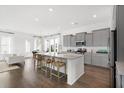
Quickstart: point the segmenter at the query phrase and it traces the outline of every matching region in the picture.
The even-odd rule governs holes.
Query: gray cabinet
[[[66,47],[75,47],[76,46],[75,35],[64,35],[63,38],[63,46]]]
[[[63,46],[65,47],[69,46],[68,45],[67,37],[68,39],[67,35],[64,35],[63,38]]]
[[[110,28],[106,28],[104,29],[94,30],[93,33],[93,46],[108,46],[109,42],[109,38]]]
[[[108,58],[108,54],[103,54],[90,52],[86,52],[84,55],[84,62],[85,64],[89,64],[97,66],[104,67],[108,68],[109,66],[108,62],[109,64]]]
[[[63,38],[63,46],[66,47],[70,47],[71,37],[71,35],[64,35]]]
[[[86,36],[86,46],[92,46],[93,41],[92,38],[92,33],[87,33]]]
[[[92,64],[92,53],[90,52],[86,52],[84,55],[84,63],[87,64]]]
[[[76,41],[85,41],[85,36],[86,32],[82,32],[80,33],[76,33]]]
[[[104,67],[108,67],[108,62],[109,64],[108,59],[108,54],[103,54],[97,53],[93,53],[92,56],[92,64],[98,66]]]
[[[70,40],[70,46],[72,47],[76,47],[76,43],[75,38],[76,40],[75,35],[71,35]]]

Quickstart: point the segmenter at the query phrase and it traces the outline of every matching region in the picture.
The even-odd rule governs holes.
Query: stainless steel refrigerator
[[[114,52],[115,56],[114,61],[119,62],[124,62],[124,5],[117,5],[116,8],[116,28],[115,35],[115,39],[114,44],[115,42],[115,49],[114,47],[115,54]]]

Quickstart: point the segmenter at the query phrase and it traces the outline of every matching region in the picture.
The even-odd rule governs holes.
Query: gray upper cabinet
[[[63,38],[63,46],[66,47],[68,46],[67,39],[67,35],[64,35]]]
[[[92,33],[87,33],[86,36],[86,46],[92,46],[93,41],[92,38]]]
[[[72,46],[71,45],[71,35],[68,35],[67,42],[68,40],[68,47]]]
[[[109,38],[110,28],[106,28],[104,29],[94,30],[93,33],[93,46],[108,46],[109,42]]]
[[[72,47],[76,47],[76,43],[75,39],[76,39],[75,35],[71,35],[71,37],[70,42],[71,40],[70,45]]]
[[[66,47],[76,47],[76,42],[85,42],[86,34],[86,32],[80,32],[82,33],[78,33],[75,35],[64,35],[63,38],[63,46]]]
[[[70,47],[70,43],[71,41],[70,38],[71,40],[71,35],[64,35],[63,38],[63,46],[66,47]]]
[[[85,41],[85,36],[86,32],[82,32],[80,33],[76,33],[76,41]]]

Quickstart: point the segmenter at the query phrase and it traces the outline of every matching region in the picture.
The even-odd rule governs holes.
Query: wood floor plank
[[[97,67],[89,65],[85,65],[85,73],[84,75],[80,77],[80,79],[75,82],[77,83],[75,83],[71,86],[66,83],[66,79],[64,78],[58,82],[56,78],[51,79],[46,75],[42,72],[40,70],[34,69],[33,62],[31,59],[27,59],[24,66],[22,65],[21,64],[20,69],[13,70],[8,72],[0,73],[0,87],[6,88],[107,88],[111,87],[110,82],[110,70],[108,69]]]

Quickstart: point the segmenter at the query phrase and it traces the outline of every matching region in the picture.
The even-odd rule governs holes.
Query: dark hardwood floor
[[[42,72],[40,70],[34,69],[33,62],[31,59],[26,60],[24,67],[22,64],[20,69],[18,69],[7,72],[0,73],[0,87],[6,88],[107,88],[111,87],[110,82],[110,73],[109,69],[101,68],[88,65],[85,65],[85,73],[76,83],[71,86],[66,83],[66,79],[64,78],[58,82],[56,78],[51,79],[46,76],[48,75],[46,75]]]

